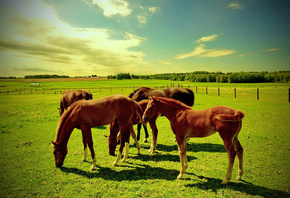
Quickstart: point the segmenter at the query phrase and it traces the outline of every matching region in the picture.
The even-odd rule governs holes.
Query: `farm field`
[[[131,80],[67,81],[60,82],[52,81],[40,82],[40,85],[31,87],[31,83],[36,81],[9,81],[1,80],[0,85],[0,147],[1,153],[0,168],[0,197],[169,197],[290,197],[290,191],[290,160],[289,156],[290,126],[290,104],[288,100],[288,94],[289,84],[235,84],[197,83],[157,80]],[[62,168],[55,168],[51,142],[55,137],[57,124],[59,119],[58,110],[61,92],[67,89],[75,90],[79,88],[92,92],[95,99],[114,94],[123,94],[127,96],[135,89],[142,86],[157,87],[165,87],[173,84],[191,88],[195,94],[195,102],[194,109],[200,110],[219,105],[225,105],[245,112],[242,129],[239,135],[239,139],[244,149],[244,175],[241,182],[233,180],[237,175],[237,158],[233,172],[233,178],[226,187],[220,184],[226,175],[228,160],[227,154],[222,141],[218,134],[205,138],[195,138],[189,139],[187,153],[189,167],[181,180],[176,180],[180,167],[179,157],[176,143],[168,121],[165,117],[158,117],[157,126],[159,131],[157,143],[157,152],[153,155],[148,153],[151,141],[151,133],[149,139],[149,143],[143,143],[144,132],[142,129],[140,142],[141,150],[141,155],[136,155],[137,151],[131,140],[128,162],[119,163],[117,167],[111,166],[116,157],[108,154],[107,139],[103,136],[109,134],[109,127],[93,128],[92,132],[97,161],[97,171],[90,171],[91,160],[88,156],[88,162],[82,162],[83,148],[80,131],[75,129],[70,138],[68,145],[68,154]],[[235,87],[237,91],[235,99],[233,90]],[[257,88],[259,88],[259,100],[257,100]],[[216,94],[220,87],[220,97]]]

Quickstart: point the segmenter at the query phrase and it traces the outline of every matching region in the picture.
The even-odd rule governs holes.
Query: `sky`
[[[22,77],[26,75],[47,74],[53,74],[75,76],[85,76],[96,75],[100,76],[115,75],[119,73],[128,73],[138,75],[203,71],[215,72],[268,71],[290,70],[290,0],[284,0],[24,0],[0,0],[0,76],[11,76]]]

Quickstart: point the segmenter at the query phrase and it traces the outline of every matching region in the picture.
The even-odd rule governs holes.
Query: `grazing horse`
[[[108,136],[104,136],[108,138],[109,153],[110,155],[114,155],[118,140],[118,133],[120,129],[119,126],[117,119],[115,122],[111,123],[110,128],[110,135]],[[151,126],[153,137],[152,135],[153,140],[151,144],[151,149],[150,147],[149,153],[153,153],[154,152],[156,148],[156,144],[158,131],[156,124],[156,121],[159,115],[158,114],[149,119],[150,128]],[[139,114],[143,115],[143,113],[145,110],[149,101],[150,100],[143,100],[136,103],[141,107],[141,112],[139,112]],[[139,119],[138,118],[137,116],[133,116],[132,123],[133,121],[133,125],[143,123],[143,121]],[[140,151],[140,150],[138,142],[136,139],[136,135],[131,133],[131,135],[135,141],[138,152],[139,155]],[[138,113],[137,111],[140,111],[140,109],[136,109],[136,113]]]
[[[177,178],[178,179],[182,178],[183,174],[186,170],[188,166],[186,154],[187,148],[187,138],[194,137],[206,137],[218,132],[223,141],[228,154],[229,160],[228,168],[226,177],[222,184],[227,184],[230,179],[231,179],[233,166],[236,154],[238,157],[239,163],[237,180],[240,180],[243,173],[243,149],[238,139],[238,135],[242,125],[242,119],[244,115],[243,111],[236,110],[223,106],[217,106],[204,110],[194,110],[180,102],[172,99],[159,97],[151,97],[143,116],[143,120],[146,121],[158,113],[162,113],[170,122],[172,130],[176,137],[181,165],[180,173]]]
[[[68,90],[64,91],[61,98],[59,111],[60,117],[63,113],[65,109],[66,110],[69,107],[75,102],[79,100],[85,99],[86,100],[92,100],[92,94],[83,90],[79,90],[73,91]]]
[[[189,106],[193,106],[194,102],[194,94],[192,90],[184,88],[176,87],[165,89],[153,89],[146,87],[141,87],[129,95],[129,97],[136,101],[140,101],[146,99],[150,96],[157,96],[171,98],[178,100]],[[140,140],[140,136],[141,124],[138,124],[137,133],[137,138],[138,142]],[[145,132],[145,138],[144,142],[147,142],[147,138],[149,137],[147,129],[145,125],[143,125]]]
[[[121,157],[124,145],[125,145],[125,155],[122,161],[125,161],[128,156],[129,142],[130,132],[134,132],[132,121],[133,116],[139,117],[137,119],[142,120],[142,113],[141,115],[142,110],[136,112],[136,108],[140,108],[136,102],[129,98],[125,96],[121,95],[113,95],[107,97],[95,100],[82,100],[78,101],[72,105],[70,109],[61,117],[57,129],[56,140],[53,142],[54,146],[54,151],[55,163],[56,167],[61,167],[67,154],[67,146],[69,138],[74,128],[80,129],[82,133],[84,148],[84,159],[86,158],[87,152],[87,144],[89,148],[92,156],[92,165],[91,170],[94,170],[96,162],[95,153],[93,147],[93,143],[91,131],[91,128],[95,126],[101,126],[109,124],[113,122],[117,119],[120,127],[120,147],[118,155],[116,161],[112,164],[116,166]]]

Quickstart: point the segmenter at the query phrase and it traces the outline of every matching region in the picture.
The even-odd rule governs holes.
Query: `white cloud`
[[[159,11],[159,7],[150,7],[148,8],[151,13],[155,13]]]
[[[144,24],[148,23],[147,22],[147,17],[146,16],[138,15],[137,18],[139,22],[139,23]]]
[[[220,49],[221,50],[209,49],[211,50],[207,50],[206,53],[201,54],[200,56],[203,57],[218,57],[230,55],[236,52],[234,50]]]
[[[242,4],[236,3],[231,2],[231,3],[228,4],[228,7],[234,9],[238,10],[243,9],[244,9],[244,6]]]
[[[97,4],[102,10],[103,8],[103,12],[105,16],[110,17],[114,15],[118,15],[118,14],[122,16],[127,16],[131,14],[132,10],[128,7],[129,5],[126,1],[122,0],[92,0],[93,2],[93,4]]]
[[[281,50],[283,48],[270,48],[272,49],[267,49],[261,51],[263,51],[268,52]]]
[[[158,60],[159,63],[165,65],[172,65],[172,62],[168,61]]]
[[[196,43],[204,42],[208,42],[210,41],[217,40],[215,39],[219,36],[216,34],[214,34],[210,36],[203,37],[197,40]]]
[[[140,8],[140,13],[141,14],[137,15],[137,20],[140,22],[138,23],[145,24],[147,23],[147,18],[152,17],[154,14],[159,12],[160,8],[158,7],[150,7],[144,8],[142,5]]]
[[[80,75],[80,72],[85,72],[98,71],[100,75],[126,71],[125,68],[132,68],[136,66],[146,64],[143,60],[145,54],[141,51],[132,50],[129,48],[140,46],[144,39],[135,35],[125,32],[122,39],[112,39],[110,36],[111,31],[107,29],[89,28],[77,28],[65,23],[58,18],[54,9],[48,6],[41,1],[35,0],[28,0],[24,1],[20,0],[18,1],[0,2],[0,5],[3,9],[0,20],[1,27],[6,27],[0,29],[0,56],[6,58],[1,60],[0,73],[2,73],[4,67],[11,67],[11,72],[13,65],[17,65],[18,69],[22,65],[29,65],[28,68],[33,67],[35,71],[44,71],[48,68],[52,71],[56,71],[63,73],[74,71],[76,73],[71,75]]]
[[[174,58],[178,59],[182,59],[190,57],[199,55],[206,52],[208,50],[204,49],[205,44],[204,46],[204,44],[201,44],[199,45],[195,48],[196,49],[190,52],[179,54]]]
[[[176,59],[182,59],[191,57],[195,56],[202,57],[217,57],[229,55],[235,53],[235,51],[234,50],[220,49],[207,49],[203,48],[206,46],[203,44],[199,44],[193,51],[176,55],[175,58]]]

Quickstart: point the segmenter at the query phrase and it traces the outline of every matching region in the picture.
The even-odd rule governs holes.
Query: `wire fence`
[[[175,84],[173,83],[162,86],[152,86],[149,88],[158,89],[164,89],[174,87],[179,87],[188,88],[192,90],[196,94],[202,94],[212,96],[217,96],[230,98],[234,98],[248,100],[274,101],[281,102],[290,102],[290,89],[286,86],[275,86],[267,87],[269,86],[261,87],[238,87],[234,87],[202,86],[198,86],[179,84]],[[14,94],[20,95],[35,94],[62,94],[66,89],[74,90],[70,88],[43,88],[35,86],[32,86],[27,88],[10,90],[4,90],[0,91],[0,94],[5,94],[9,95]],[[112,94],[121,94],[128,95],[140,87],[136,86],[132,86],[130,87],[108,87],[86,88],[78,88],[85,90],[94,94],[100,93],[109,95]]]

